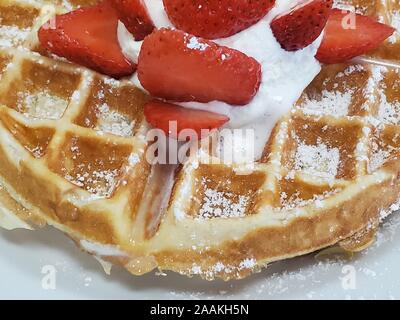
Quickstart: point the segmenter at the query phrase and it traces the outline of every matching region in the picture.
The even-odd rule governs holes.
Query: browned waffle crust
[[[8,1],[0,0],[0,193],[0,225],[9,229],[47,224],[54,226],[73,238],[81,248],[103,259],[123,265],[134,274],[141,274],[159,268],[189,275],[197,274],[208,279],[219,277],[225,279],[242,278],[270,262],[307,253],[338,243],[350,251],[365,247],[371,241],[380,219],[398,208],[400,163],[398,157],[400,150],[400,76],[398,66],[400,55],[400,37],[396,34],[378,50],[358,62],[324,67],[321,73],[306,90],[296,106],[277,125],[266,147],[262,158],[250,173],[245,165],[208,165],[209,156],[204,153],[192,158],[178,170],[168,167],[150,166],[145,159],[147,146],[145,135],[148,128],[141,109],[148,97],[126,80],[116,81],[43,53],[38,44],[36,33],[39,26],[57,12],[64,12],[91,1]],[[355,5],[357,11],[374,16],[387,23],[395,25],[400,22],[400,6],[393,1],[340,1],[337,5]]]

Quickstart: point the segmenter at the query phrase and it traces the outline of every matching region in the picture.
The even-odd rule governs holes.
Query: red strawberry
[[[146,7],[142,0],[111,0],[114,6],[118,13],[119,19],[123,22],[126,27],[134,36],[137,41],[143,40],[145,36],[151,33],[154,29],[154,25],[149,15]]]
[[[324,36],[320,47],[315,57],[321,62],[329,64],[336,63],[340,63],[366,53],[376,48],[385,40],[392,35],[395,29],[387,25],[380,23],[369,17],[347,11],[337,9],[333,9],[327,24]],[[351,29],[351,21],[355,23]]]
[[[257,22],[267,14],[275,4],[275,0],[264,0],[260,1],[248,0],[190,0],[163,0],[165,9],[171,21],[177,28],[198,36],[209,39],[228,37],[249,27]]]
[[[218,45],[213,42],[196,37],[180,31],[163,28],[146,37],[143,43],[138,62],[138,76],[141,83],[152,95],[170,100],[181,101],[190,101],[209,102],[215,100],[223,101],[235,105],[244,105],[250,102],[258,90],[261,79],[261,66],[257,61],[236,50]]]
[[[309,45],[317,39],[323,30],[327,22],[333,4],[333,0],[309,0],[299,4],[287,12],[276,17],[271,24],[271,28],[277,40],[285,50],[290,51],[300,50]]]
[[[41,45],[49,51],[59,56],[65,57],[69,60],[100,72],[115,77],[120,77],[132,74],[135,70],[135,65],[130,62],[123,54],[119,45],[117,34],[118,17],[115,11],[107,1],[97,6],[82,8],[63,15],[59,15],[52,19],[40,28],[38,34]]]
[[[147,121],[154,127],[162,130],[167,135],[173,138],[177,139],[180,132],[185,129],[189,129],[193,130],[195,134],[191,135],[191,138],[204,138],[204,131],[202,135],[201,129],[205,129],[212,130],[220,127],[229,121],[229,117],[211,112],[185,108],[172,104],[163,102],[159,100],[152,100],[145,105],[144,112]],[[170,131],[174,128],[177,128],[176,132]],[[176,124],[171,122],[176,121]]]

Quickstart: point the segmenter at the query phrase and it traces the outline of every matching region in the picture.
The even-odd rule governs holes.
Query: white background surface
[[[72,242],[60,233],[50,228],[34,232],[22,230],[14,231],[0,231],[0,298],[31,299],[175,299],[348,299],[400,298],[400,279],[399,275],[400,261],[400,214],[394,214],[386,220],[378,235],[378,239],[372,247],[350,259],[342,257],[316,258],[315,254],[273,264],[267,269],[244,280],[225,283],[221,281],[207,282],[197,278],[191,279],[170,273],[166,276],[159,276],[152,274],[141,277],[134,277],[124,270],[114,267],[110,276],[105,275],[99,263],[88,255],[79,251]],[[43,275],[40,270],[47,265],[52,265],[57,269],[56,290],[44,290],[41,284]],[[345,290],[342,285],[343,266],[351,266],[355,272],[355,289]]]

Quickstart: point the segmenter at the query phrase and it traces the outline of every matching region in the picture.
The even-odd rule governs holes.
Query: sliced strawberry
[[[309,0],[299,4],[290,10],[276,17],[271,23],[271,28],[277,40],[285,50],[290,51],[300,50],[309,45],[317,39],[323,30],[327,22],[333,4],[333,0]]]
[[[180,31],[163,28],[154,32],[145,38],[138,60],[138,76],[142,85],[154,96],[176,101],[190,101],[209,102],[215,100],[223,101],[235,105],[244,105],[250,102],[258,90],[261,79],[261,66],[257,61],[236,50],[218,45],[213,42],[196,37]]]
[[[259,1],[249,0],[190,0],[163,0],[165,9],[171,21],[177,28],[198,36],[209,39],[228,37],[249,27],[257,22],[267,14],[275,4],[275,0],[265,0]]]
[[[337,9],[333,9],[327,24],[324,36],[320,47],[315,57],[321,62],[328,64],[344,62],[355,57],[366,53],[376,48],[385,40],[392,35],[395,29],[387,25],[378,22],[372,18],[347,11]]]
[[[167,135],[178,140],[179,133],[186,129],[194,130],[191,135],[189,131],[190,138],[204,138],[204,132],[200,132],[203,130],[212,130],[220,127],[229,121],[229,117],[220,114],[204,111],[185,108],[158,100],[152,100],[145,105],[144,112],[147,121],[154,127],[162,130]],[[176,128],[176,132],[172,131]]]
[[[38,34],[41,45],[47,50],[59,56],[65,57],[69,60],[100,72],[115,77],[120,77],[132,74],[135,70],[135,65],[125,58],[120,48],[117,36],[118,17],[112,6],[108,2],[104,2],[96,6],[82,8],[63,15],[59,15],[52,19],[41,27]]]
[[[146,7],[143,0],[111,0],[114,6],[118,13],[119,19],[123,22],[125,26],[134,36],[137,41],[143,40],[145,36],[151,33],[154,29],[154,25],[149,15]]]

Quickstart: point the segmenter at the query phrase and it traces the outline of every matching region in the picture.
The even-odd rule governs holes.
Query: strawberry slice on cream
[[[142,45],[138,61],[138,76],[142,86],[154,96],[174,101],[188,101],[209,102],[215,100],[223,101],[232,105],[245,105],[249,103],[257,92],[261,81],[261,65],[253,58],[249,57],[237,50],[218,45],[211,41],[195,37],[182,31],[166,28],[162,28],[147,36]]]
[[[136,65],[127,59],[123,54],[117,38],[118,18],[117,13],[108,1],[106,1],[96,6],[82,8],[63,15],[58,15],[45,24],[39,29],[38,36],[42,47],[46,50],[50,52],[66,58],[71,61],[82,65],[97,71],[118,78],[130,75],[135,71]]]
[[[271,23],[271,27],[277,40],[285,50],[290,51],[300,50],[309,45],[318,38],[325,27],[330,14],[333,3],[333,0],[307,0],[309,1],[302,2],[287,12],[284,13],[275,17]]]

